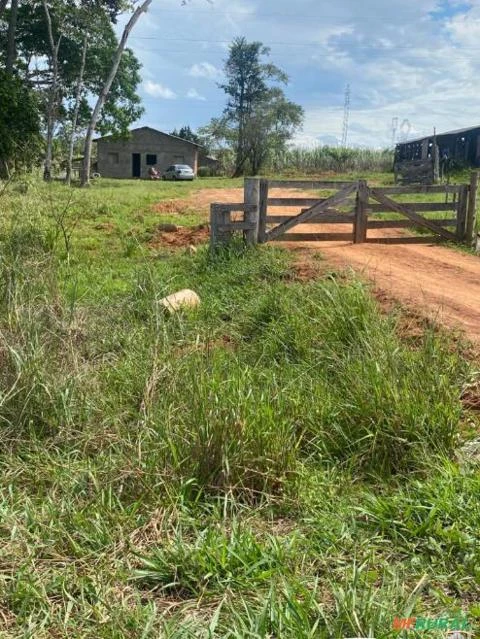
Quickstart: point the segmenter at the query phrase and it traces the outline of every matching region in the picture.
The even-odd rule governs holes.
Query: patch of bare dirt
[[[295,281],[306,282],[317,280],[324,270],[320,264],[312,258],[311,254],[305,253],[307,254],[301,254],[297,256],[293,264],[293,271],[294,275],[293,278]]]
[[[469,387],[465,390],[462,396],[462,401],[465,407],[472,411],[480,413],[480,384],[477,382],[476,384]]]
[[[244,196],[243,188],[229,188],[225,189],[203,189],[193,192],[191,196],[188,200],[184,200],[184,205],[204,213],[209,212],[211,203],[239,203],[243,202]]]
[[[165,200],[154,205],[153,210],[158,213],[165,215],[181,215],[186,213],[191,207],[191,203],[187,200]]]
[[[177,248],[182,248],[199,245],[208,242],[209,238],[209,227],[204,223],[194,227],[183,227],[179,226],[176,231],[167,231],[155,230],[152,237],[148,242],[148,246],[153,249],[168,247]]]
[[[110,222],[103,222],[105,223],[100,223],[95,226],[95,230],[100,230],[109,232],[113,232],[116,228],[115,224],[114,224]]]

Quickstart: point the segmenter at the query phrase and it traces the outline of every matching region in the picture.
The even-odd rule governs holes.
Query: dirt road
[[[452,328],[461,328],[469,338],[476,342],[480,342],[480,259],[443,246],[421,245],[382,245],[364,244],[356,245],[337,242],[324,242],[314,245],[310,244],[291,245],[294,250],[320,250],[325,260],[330,264],[339,267],[351,267],[374,282],[376,288],[408,306],[412,306],[423,315]],[[318,228],[305,226],[305,232],[318,232]]]
[[[423,315],[449,327],[462,329],[471,340],[480,343],[480,258],[447,247],[434,245],[409,245],[353,244],[339,241],[312,243],[280,243],[300,252],[303,259],[318,250],[328,263],[337,268],[351,267],[374,283],[378,290],[408,306],[412,306]],[[205,189],[191,197],[190,204],[206,210],[211,202],[240,202],[244,199],[242,189],[211,190]],[[324,225],[303,225],[297,228],[297,232],[349,232],[351,225],[342,226]],[[277,190],[274,197],[284,197],[301,196],[299,191]],[[400,231],[384,230],[375,232],[376,237],[398,235]],[[294,214],[293,210],[289,208],[288,213]]]

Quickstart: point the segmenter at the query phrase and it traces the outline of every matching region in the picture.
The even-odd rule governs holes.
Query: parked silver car
[[[195,180],[195,174],[192,168],[187,165],[176,164],[168,167],[162,176],[164,180]]]

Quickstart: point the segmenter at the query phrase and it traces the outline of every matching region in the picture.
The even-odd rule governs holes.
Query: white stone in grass
[[[184,289],[160,300],[159,304],[162,306],[172,314],[182,309],[199,307],[201,302],[197,293],[188,289]]]

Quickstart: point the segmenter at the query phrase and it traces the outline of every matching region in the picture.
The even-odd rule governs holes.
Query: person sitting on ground
[[[149,178],[152,180],[156,180],[160,179],[160,175],[157,169],[153,166],[151,166],[148,171]]]

